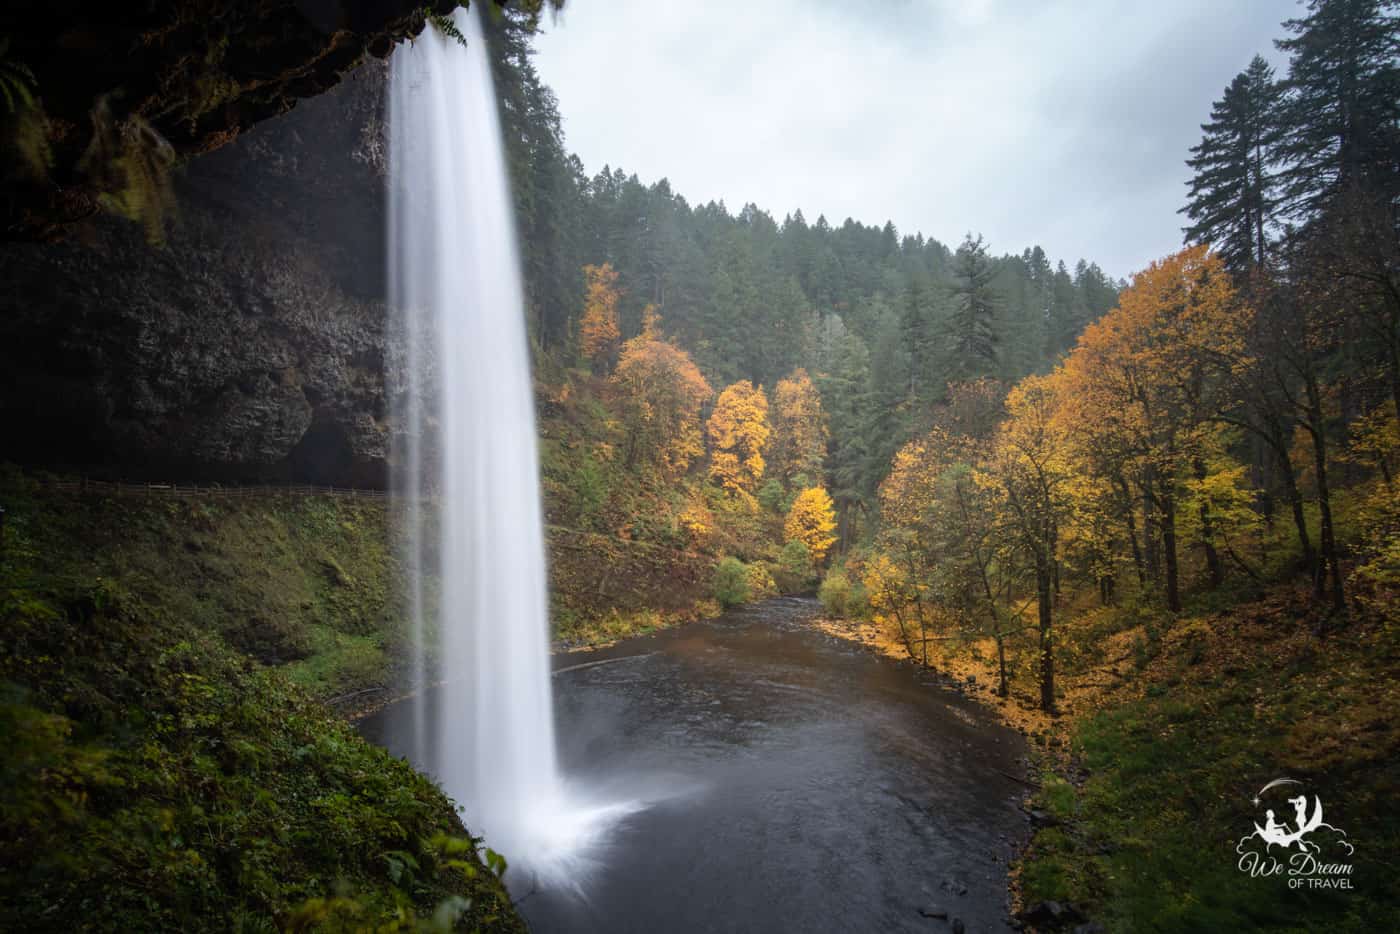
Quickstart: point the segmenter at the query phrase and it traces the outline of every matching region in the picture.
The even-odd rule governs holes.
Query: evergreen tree
[[[1073,279],[1064,262],[1060,261],[1057,265],[1051,281],[1050,305],[1047,316],[1047,358],[1056,359],[1071,348],[1087,317],[1087,312]]]
[[[839,532],[843,547],[852,540],[856,517],[865,510],[866,499],[862,489],[862,481],[869,454],[866,431],[872,408],[870,393],[870,356],[865,343],[855,334],[848,331],[841,335],[834,353],[834,364],[828,372],[818,374],[817,381],[823,403],[827,410],[831,434],[828,462],[832,496],[838,508]]]
[[[1221,99],[1213,103],[1210,122],[1202,124],[1203,140],[1192,148],[1187,164],[1195,173],[1189,184],[1188,202],[1181,210],[1193,223],[1184,232],[1187,243],[1212,243],[1232,270],[1239,272],[1265,265],[1268,233],[1276,206],[1275,184],[1271,169],[1279,136],[1278,119],[1282,88],[1274,79],[1273,70],[1261,56],[1255,56],[1248,69],[1234,78]]]
[[[950,380],[968,380],[997,373],[999,335],[997,331],[997,320],[1002,300],[992,285],[996,274],[981,236],[974,238],[968,234],[956,253],[954,264],[955,282],[951,291],[955,301],[948,321],[950,361],[946,372]]]
[[[1291,55],[1283,135],[1280,144],[1284,204],[1290,216],[1304,220],[1316,215],[1325,200],[1352,185],[1393,198],[1400,187],[1400,23],[1395,16],[1396,0],[1308,0],[1309,16],[1285,21],[1284,27],[1294,35],[1275,44]]]

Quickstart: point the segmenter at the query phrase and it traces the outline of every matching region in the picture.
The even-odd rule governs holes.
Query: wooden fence
[[[272,496],[331,496],[351,498],[384,499],[390,495],[384,490],[341,487],[306,484],[299,485],[287,484],[230,485],[165,483],[149,481],[109,481],[82,478],[78,479],[55,479],[44,482],[45,488],[59,492],[72,492],[114,495],[140,495],[147,496],[249,498]]]
[[[325,496],[358,499],[385,500],[390,498],[390,492],[380,489],[356,488],[309,484],[265,484],[239,485],[166,483],[151,481],[112,481],[83,478],[53,479],[42,480],[42,487],[55,492],[148,497],[249,499],[294,496],[298,497]],[[655,543],[634,540],[596,531],[546,524],[544,529],[552,536],[570,536],[587,539],[602,539],[635,548],[671,553],[693,560],[705,557],[702,553]],[[554,546],[568,548],[589,548],[581,543],[568,543],[555,540]],[[428,501],[435,500],[436,496],[427,496]]]

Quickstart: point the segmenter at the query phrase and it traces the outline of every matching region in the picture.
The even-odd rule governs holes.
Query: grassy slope
[[[424,777],[359,738],[348,725],[311,700],[304,688],[326,696],[382,667],[393,632],[384,626],[386,556],[374,507],[323,501],[217,504],[39,495],[27,481],[9,473],[0,479],[0,501],[8,511],[0,572],[0,738],[7,751],[0,769],[0,928],[33,930],[81,927],[114,930],[270,929],[280,925],[402,924],[443,910],[464,909],[469,927],[515,929],[520,925],[499,883],[478,861],[448,799]]]
[[[1400,643],[1381,621],[1362,619],[1320,641],[1310,633],[1313,613],[1304,595],[1282,584],[1262,598],[1219,609],[1197,609],[1164,626],[1156,646],[1138,650],[1130,675],[1099,694],[1062,728],[1069,742],[1061,749],[1046,748],[1047,775],[1038,803],[1065,823],[1038,831],[1022,865],[1021,886],[1026,903],[1047,899],[1085,903],[1110,930],[1161,931],[1236,930],[1307,931],[1376,931],[1391,927],[1400,898],[1394,867],[1400,859],[1400,816],[1395,809],[1400,782]],[[1356,847],[1354,892],[1324,893],[1288,889],[1280,879],[1250,879],[1236,868],[1235,844],[1258,816],[1250,801],[1256,790],[1278,776],[1301,780],[1326,803],[1329,818],[1347,831]]]

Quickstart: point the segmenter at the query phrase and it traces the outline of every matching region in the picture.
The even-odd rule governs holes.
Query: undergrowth
[[[1165,623],[1135,653],[1136,674],[1067,725],[1069,744],[1055,769],[1048,769],[1034,804],[1055,817],[1036,833],[1020,869],[1021,895],[1026,905],[1045,900],[1078,903],[1109,929],[1160,932],[1234,930],[1370,932],[1392,928],[1400,890],[1393,868],[1400,859],[1400,822],[1392,805],[1400,788],[1400,730],[1392,717],[1400,698],[1400,648],[1381,620],[1361,616],[1321,640],[1314,635],[1309,604],[1290,584],[1278,584],[1260,601],[1245,587],[1233,607],[1221,597],[1196,602],[1197,612]],[[1251,799],[1265,783],[1282,776],[1301,781],[1326,804],[1328,819],[1346,830],[1356,847],[1351,891],[1292,890],[1282,878],[1251,878],[1237,867],[1236,843],[1259,817]]]
[[[520,928],[501,883],[479,858],[451,803],[428,779],[364,740],[293,681],[330,691],[350,663],[334,655],[371,653],[378,603],[361,590],[362,611],[334,624],[341,592],[379,586],[357,575],[383,557],[356,535],[356,523],[373,519],[354,507],[325,514],[320,504],[236,508],[185,503],[98,503],[82,497],[41,498],[27,481],[9,472],[0,484],[6,519],[0,555],[0,745],[0,930],[381,930]],[[340,545],[309,560],[312,540]],[[253,637],[254,619],[266,620],[270,635]],[[333,521],[342,534],[314,540]],[[328,637],[338,644],[334,652],[316,645]]]

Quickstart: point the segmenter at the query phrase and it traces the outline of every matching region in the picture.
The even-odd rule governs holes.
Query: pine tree
[[[1076,337],[1087,321],[1088,314],[1073,279],[1064,262],[1059,261],[1051,280],[1050,308],[1048,312],[1047,335],[1047,357],[1053,360],[1069,350],[1073,345]]]
[[[951,380],[967,380],[997,372],[999,337],[997,331],[997,319],[1002,301],[992,284],[996,274],[982,237],[968,234],[956,253],[954,264],[955,283],[952,289],[954,303],[948,324],[950,360],[947,371]]]
[[[1192,148],[1187,164],[1193,171],[1187,204],[1179,210],[1193,222],[1184,232],[1187,243],[1210,243],[1220,252],[1228,267],[1237,272],[1264,266],[1267,256],[1267,240],[1276,204],[1275,183],[1271,169],[1279,136],[1278,119],[1282,88],[1273,78],[1273,70],[1261,56],[1255,56],[1246,70],[1235,77],[1220,100],[1213,103],[1210,122],[1202,124],[1203,140]]]
[[[1286,20],[1283,26],[1295,35],[1275,44],[1291,55],[1284,132],[1280,145],[1284,203],[1290,216],[1304,220],[1316,215],[1325,200],[1353,185],[1393,197],[1400,185],[1400,19],[1395,15],[1396,0],[1308,0],[1308,17]]]
[[[857,514],[864,510],[866,501],[861,488],[862,473],[869,454],[864,431],[871,415],[870,378],[870,356],[866,346],[859,336],[848,331],[840,337],[834,352],[834,362],[829,372],[819,375],[817,380],[823,402],[827,409],[831,434],[830,454],[828,460],[832,494],[838,509],[842,545],[851,541]]]

